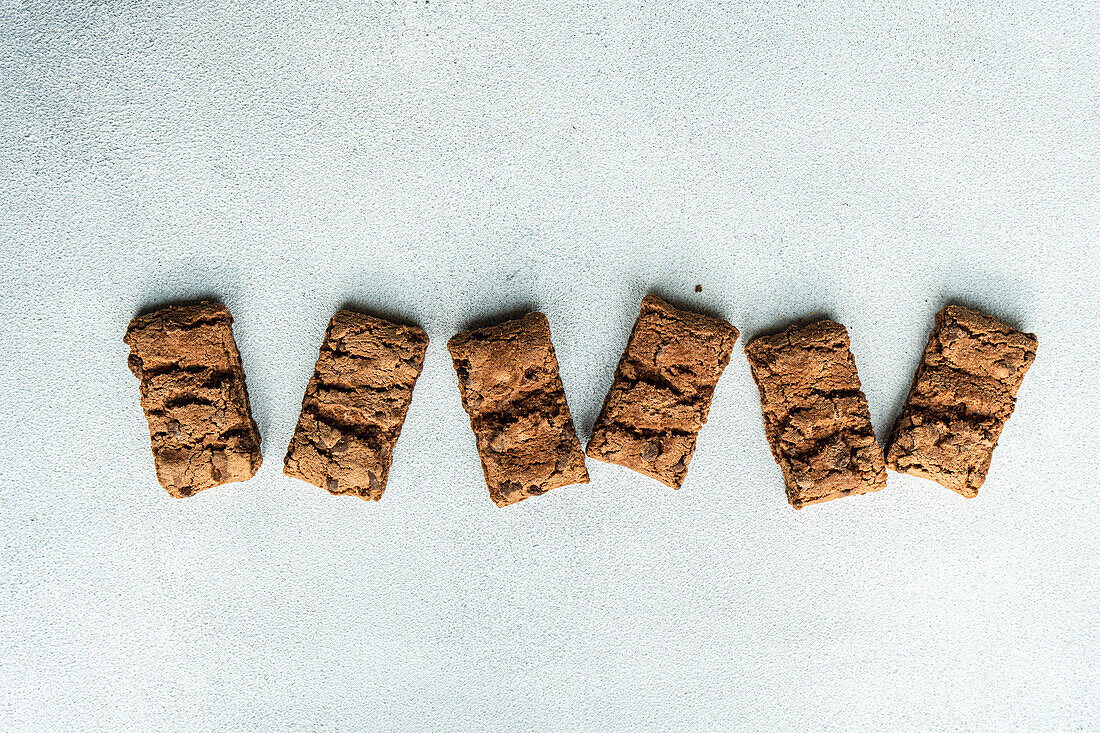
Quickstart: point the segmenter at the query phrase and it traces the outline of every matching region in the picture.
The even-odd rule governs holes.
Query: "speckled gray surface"
[[[867,9],[812,2],[637,6],[420,3],[29,3],[0,4],[0,716],[6,729],[311,730],[1086,730],[1100,728],[1100,549],[1095,448],[1100,406],[1097,384],[1100,5],[1067,3],[883,3]],[[502,511],[490,503],[444,341],[461,327],[533,306],[548,314],[567,395],[585,441],[644,293],[727,317],[748,338],[816,313],[846,323],[880,440],[899,411],[936,310],[949,300],[978,307],[1039,335],[1040,349],[977,500],[895,473],[884,492],[794,511],[786,503],[740,343],[722,380],[685,486],[677,493],[625,470],[591,461],[592,485],[564,488]],[[266,459],[255,479],[174,501],[157,485],[122,331],[141,308],[209,295],[230,306]],[[346,303],[421,323],[432,340],[381,504],[341,498],[281,475],[281,462],[328,317]]]

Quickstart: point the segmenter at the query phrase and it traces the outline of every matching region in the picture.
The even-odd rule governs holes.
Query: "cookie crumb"
[[[703,288],[701,284],[697,284],[695,287],[695,292],[697,293],[701,293]]]

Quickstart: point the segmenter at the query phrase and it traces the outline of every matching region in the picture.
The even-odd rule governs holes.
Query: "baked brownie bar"
[[[847,496],[881,490],[887,485],[883,453],[875,439],[866,400],[861,388],[846,329],[840,323],[824,320],[800,327],[792,327],[779,334],[754,339],[744,349],[760,392],[766,435],[774,456],[784,475],[788,500],[794,508]]]
[[[1034,335],[1020,332],[994,319],[959,306],[947,306],[937,314],[934,327],[895,430],[887,457],[887,465],[894,470],[929,478],[967,497],[974,497],[985,479],[998,438],[1015,405],[1015,395],[1036,354],[1037,340]]]
[[[729,360],[739,332],[725,321],[677,309],[652,294],[642,300],[641,308],[586,450],[589,457],[633,469],[677,489],[683,484],[695,447],[697,435],[707,418],[715,386]]]
[[[284,460],[284,473],[337,494],[353,495],[378,502],[385,490],[392,454],[410,404],[414,385],[422,369],[428,338],[421,328],[403,326],[343,309],[335,313],[328,326],[313,375],[307,386],[298,423]]]
[[[460,395],[475,435],[490,496],[500,508],[566,485],[589,482],[589,478],[566,400],[546,317],[540,313],[529,313],[518,320],[455,335],[447,344],[458,377]]]
[[[230,312],[221,304],[208,302],[185,306],[170,306],[132,320],[123,341],[130,346],[129,367],[140,380],[141,403],[148,420],[157,478],[173,497],[186,497],[206,488],[252,477],[261,464],[260,437],[251,415],[240,356],[232,334]]]

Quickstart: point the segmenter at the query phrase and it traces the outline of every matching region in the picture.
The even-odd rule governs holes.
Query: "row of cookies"
[[[794,508],[886,487],[886,467],[932,479],[966,496],[975,496],[985,477],[998,437],[1014,407],[1016,392],[1036,353],[1036,338],[960,306],[946,306],[939,314],[886,454],[876,441],[845,327],[827,319],[752,340],[744,349],[761,396],[766,436],[785,479],[788,500]],[[584,456],[630,468],[678,489],[684,481],[718,381],[731,356],[739,331],[726,321],[679,309],[650,294],[644,300],[587,447],[583,453],[571,419],[545,315],[539,313],[453,336],[448,345],[492,500],[502,507],[562,486],[589,482]],[[251,416],[241,360],[233,338],[229,311],[218,303],[168,307],[134,319],[126,333],[131,369],[139,379],[158,480],[174,496],[187,497],[202,489],[252,477],[261,463],[259,432]],[[393,452],[427,351],[428,338],[422,330],[342,309],[331,318],[284,462],[284,472],[332,492],[379,500],[384,492]]]

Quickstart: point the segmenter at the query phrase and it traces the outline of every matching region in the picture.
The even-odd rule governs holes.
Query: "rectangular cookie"
[[[450,339],[448,346],[459,382],[460,395],[474,432],[490,497],[500,508],[566,485],[589,482],[589,478],[566,400],[546,317],[541,313],[529,313],[521,318],[490,327],[458,334]]]
[[[400,434],[416,380],[421,372],[429,339],[421,328],[400,325],[352,311],[337,311],[329,323],[313,375],[306,390],[298,423],[284,460],[284,473],[339,495],[351,495],[378,502],[385,489],[394,448]]]
[[[589,457],[630,468],[678,490],[683,483],[695,448],[698,433],[707,419],[714,389],[729,360],[739,331],[725,321],[677,309],[655,296],[647,295],[642,301],[640,311],[586,450]]]
[[[1037,340],[1034,335],[1020,332],[994,319],[962,307],[948,305],[937,314],[935,324],[893,435],[886,462],[891,469],[928,478],[967,497],[975,497],[986,476],[998,438],[1015,405],[1015,396],[1036,354]]]
[[[154,463],[159,482],[174,498],[188,497],[203,489],[252,477],[261,464],[260,435],[251,415],[240,356],[232,334],[230,313],[222,304],[203,302],[194,305],[166,307],[153,313],[132,319],[123,341],[130,347],[129,367],[140,380],[141,404],[148,420]]]
[[[876,440],[845,327],[832,321],[825,320],[799,327],[792,327],[779,334],[754,339],[744,349],[760,393],[767,440],[784,476],[788,501],[795,508],[851,495],[881,490],[887,485],[883,453]]]

